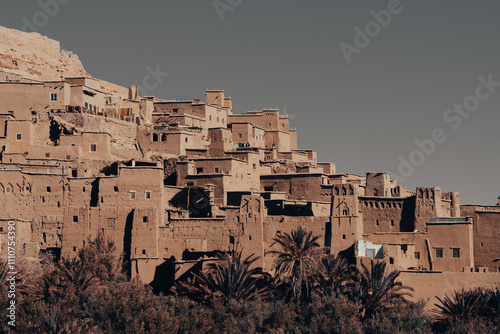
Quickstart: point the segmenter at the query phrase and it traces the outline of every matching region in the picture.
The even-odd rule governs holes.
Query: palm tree
[[[78,258],[69,259],[63,258],[60,262],[56,263],[54,269],[48,272],[41,278],[40,289],[40,293],[39,297],[47,302],[68,296],[76,297],[79,293],[83,293],[95,288],[101,288],[101,283],[97,277],[87,269],[80,259]]]
[[[477,316],[480,308],[487,303],[488,296],[480,289],[476,289],[465,291],[463,288],[462,291],[455,291],[451,298],[447,294],[443,299],[437,298],[442,305],[436,304],[434,305],[438,308],[431,310],[438,315],[437,322],[443,324],[450,325],[456,321],[466,321],[471,318]]]
[[[386,262],[375,263],[372,259],[370,271],[363,263],[362,265],[363,271],[359,273],[358,278],[351,295],[353,300],[361,304],[360,313],[362,317],[371,317],[378,311],[392,308],[398,301],[402,300],[402,296],[411,296],[411,294],[403,290],[408,290],[413,291],[412,287],[403,286],[401,282],[395,282],[401,272],[395,270],[385,276]]]
[[[310,295],[311,286],[314,276],[318,274],[322,269],[322,265],[320,258],[323,250],[319,245],[317,241],[321,236],[313,236],[311,232],[307,233],[301,225],[296,230],[292,230],[290,234],[279,235],[273,238],[274,242],[280,246],[282,250],[270,251],[269,253],[278,255],[274,262],[275,274],[278,280],[286,287],[289,297],[293,300],[298,301],[303,298],[308,298]],[[306,289],[304,293],[302,292],[304,285]]]
[[[352,265],[344,258],[339,256],[335,256],[335,254],[329,254],[322,257],[321,261],[324,269],[320,271],[316,277],[317,287],[322,294],[327,295],[338,295],[343,292],[348,285],[354,283],[353,278],[357,272],[356,268]]]
[[[232,300],[251,300],[259,298],[266,299],[271,295],[273,288],[271,277],[259,267],[250,268],[257,259],[253,254],[242,260],[242,251],[236,251],[229,254],[217,254],[218,261],[208,264],[208,271],[196,274],[185,282],[178,282],[175,287],[177,294],[186,296],[192,299],[202,302],[211,302],[213,298],[220,298],[225,302]]]

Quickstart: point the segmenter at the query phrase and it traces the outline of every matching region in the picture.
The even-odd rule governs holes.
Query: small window
[[[219,168],[218,167],[214,167],[216,168],[214,169],[215,173],[220,173]]]
[[[67,155],[66,158],[66,160],[71,160],[71,156],[69,155]]]
[[[117,186],[114,186],[114,192],[118,192],[119,191]]]
[[[50,153],[46,153],[45,156],[46,158],[50,158]]]
[[[453,253],[453,257],[456,258],[460,258],[460,248],[452,248]]]
[[[379,220],[376,220],[376,224],[378,227],[380,223]]]
[[[199,167],[200,168],[196,168],[197,175],[198,174],[202,174],[203,172],[203,168]]]
[[[90,151],[92,152],[96,152],[97,150],[97,145],[95,144],[91,144],[90,147]]]
[[[3,233],[3,227],[0,227],[0,233]]]
[[[344,216],[348,215],[348,210],[343,210],[343,214]]]
[[[82,189],[83,192],[86,192],[86,188],[84,186]]]
[[[148,216],[143,216],[143,223],[148,223]]]
[[[443,249],[441,248],[437,248],[435,249],[436,253],[436,258],[443,258]]]
[[[77,247],[73,247],[73,252],[76,252],[77,251]]]
[[[342,237],[344,239],[346,239],[346,235],[344,233]]]
[[[253,169],[256,169],[256,164],[253,164]]]
[[[176,114],[178,113],[178,109],[173,109],[173,113]]]
[[[78,216],[73,216],[73,222],[78,222],[79,218]]]
[[[78,173],[79,172],[75,169],[73,169],[72,172],[72,177],[77,177]]]
[[[395,222],[394,224],[394,220],[391,220],[391,226],[394,226]]]
[[[186,144],[188,142],[188,138],[186,136],[185,140]]]
[[[11,187],[6,187],[5,191],[6,193],[10,193],[11,191]]]
[[[46,190],[47,192],[51,192],[51,187],[49,186],[47,186]]]
[[[134,191],[130,191],[130,198],[131,200],[135,200],[136,198],[136,192]]]
[[[234,244],[235,243],[235,239],[234,236],[230,236],[229,238],[229,242],[230,244]]]
[[[151,199],[151,192],[149,191],[145,191],[145,198],[147,199]]]
[[[252,238],[251,235],[249,235],[249,239],[251,242]]]
[[[55,93],[51,93],[51,98],[50,96],[51,100],[52,101],[57,101],[57,94]]]
[[[389,262],[390,264],[394,264],[394,258],[390,257]]]
[[[420,252],[415,252],[415,259],[420,259]]]
[[[17,140],[21,140],[22,139],[22,135],[21,134],[17,134],[16,137]]]
[[[241,140],[242,137],[242,133],[239,133],[238,135]]]
[[[375,249],[367,249],[366,252],[366,256],[372,259],[376,258],[375,257]]]
[[[144,248],[142,251],[143,256],[144,255],[146,255],[146,251]]]

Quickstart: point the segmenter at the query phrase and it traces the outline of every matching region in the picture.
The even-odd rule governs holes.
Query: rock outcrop
[[[0,67],[2,72],[3,80],[18,80],[22,78],[35,81],[53,81],[60,80],[64,77],[81,76],[90,76],[85,70],[77,55],[61,49],[59,42],[37,33],[26,33],[21,31],[0,27]]]

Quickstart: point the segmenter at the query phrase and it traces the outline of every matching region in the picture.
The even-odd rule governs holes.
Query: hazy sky
[[[141,84],[149,69],[159,67],[161,71],[171,73],[149,94],[164,98],[204,98],[205,89],[223,89],[232,98],[235,113],[275,106],[291,115],[291,125],[298,129],[299,148],[317,149],[319,161],[335,161],[338,172],[349,172],[363,175],[367,171],[387,171],[404,179],[403,185],[414,191],[416,186],[438,186],[444,191],[459,191],[462,203],[495,204],[500,193],[499,121],[500,91],[500,1],[423,0],[381,1],[216,0],[165,1],[89,0],[43,0],[39,1],[7,1],[0,15],[0,25],[21,30],[28,20],[41,33],[61,42],[62,47],[78,54],[88,72],[95,77],[123,85]],[[415,171],[399,170],[401,158],[412,164]],[[467,102],[469,111],[446,110]],[[478,80],[479,75],[493,83],[486,87]],[[420,150],[414,140],[428,143]],[[380,14],[378,24],[372,11],[391,15]],[[346,59],[344,52],[350,52],[350,64]],[[55,2],[64,4],[54,9]],[[53,4],[44,9],[43,3]]]

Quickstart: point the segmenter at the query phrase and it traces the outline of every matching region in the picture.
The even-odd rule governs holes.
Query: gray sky
[[[78,54],[88,72],[95,77],[126,86],[143,82],[148,67],[171,73],[149,94],[164,98],[203,98],[205,89],[225,89],[226,95],[232,96],[234,109],[237,113],[268,107],[277,107],[290,115],[292,126],[298,129],[299,148],[317,149],[319,160],[336,162],[338,172],[349,172],[363,175],[366,171],[387,171],[404,179],[403,185],[412,190],[417,186],[438,186],[444,191],[459,191],[462,203],[495,204],[500,193],[499,119],[500,86],[490,92],[484,87],[478,91],[491,94],[473,106],[479,76],[500,83],[499,1],[402,0],[398,6],[395,2],[372,0],[363,1],[231,0],[152,1],[110,0],[42,0],[38,1],[8,1],[0,15],[0,25],[21,30],[30,21],[39,32],[61,42],[62,47]],[[355,48],[355,26],[363,32],[369,29],[369,43],[360,44],[348,63],[340,46],[343,41]],[[434,152],[427,155],[415,144],[415,140],[429,142],[436,127],[442,129],[441,142],[434,141]],[[445,112],[466,100],[473,103],[468,118]],[[398,169],[401,157],[413,164],[414,172],[403,175]],[[391,18],[388,24],[375,23],[374,12],[389,11]],[[461,125],[454,130],[459,121],[443,120],[444,115],[461,117]],[[44,10],[41,3],[56,3],[66,3]]]

